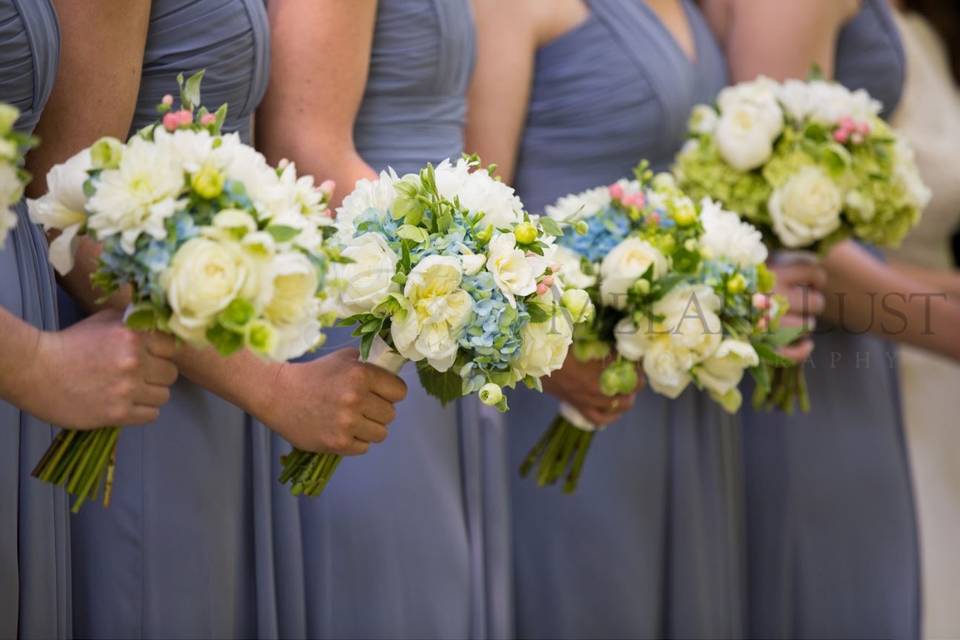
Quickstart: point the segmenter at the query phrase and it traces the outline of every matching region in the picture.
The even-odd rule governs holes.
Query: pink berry
[[[839,122],[839,126],[844,129],[851,130],[856,128],[856,124],[854,120],[849,116],[843,116]]]
[[[609,192],[612,199],[618,200],[622,200],[624,196],[624,191],[622,186],[618,183],[614,183],[609,186]]]
[[[178,121],[181,126],[188,126],[193,123],[193,115],[191,111],[185,110],[180,110],[177,114]]]
[[[752,300],[752,304],[756,309],[763,310],[769,308],[769,298],[765,294],[757,292],[753,295]]]
[[[864,136],[868,136],[871,132],[871,128],[869,122],[864,121],[857,124],[856,130],[860,135]]]
[[[845,144],[849,139],[850,135],[847,129],[842,128],[835,131],[833,135],[834,139],[841,144]]]
[[[162,100],[162,104],[168,107],[172,106],[174,101],[173,95],[167,94],[163,96]]]
[[[212,113],[207,113],[202,116],[200,121],[203,126],[209,126],[215,124],[217,120],[217,116]]]
[[[549,290],[549,285],[545,282],[541,282],[537,287],[537,291],[538,295],[545,295]]]
[[[759,319],[758,324],[758,329],[761,331],[765,331],[768,329],[769,323],[768,319],[765,315]]]
[[[553,286],[554,282],[554,276],[552,275],[548,275],[543,278],[542,283],[548,287]]]
[[[163,116],[162,120],[162,124],[165,129],[171,132],[175,131],[179,125],[179,119],[176,112],[168,112]]]

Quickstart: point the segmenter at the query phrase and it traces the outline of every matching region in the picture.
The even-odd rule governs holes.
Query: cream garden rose
[[[352,239],[341,253],[352,262],[331,264],[330,285],[334,293],[336,305],[344,316],[368,312],[384,301],[391,292],[399,290],[399,286],[393,282],[398,257],[380,234],[366,233]]]
[[[529,323],[523,328],[521,337],[522,345],[520,352],[513,364],[515,370],[524,374],[538,378],[545,376],[562,367],[573,338],[572,324],[561,314],[554,314],[549,321],[538,323]]]
[[[812,164],[801,168],[782,185],[773,192],[768,202],[768,207],[773,227],[779,238],[787,248],[797,248],[804,247],[824,238],[840,227],[844,195],[840,188],[822,169]]]
[[[251,299],[255,297],[257,290],[256,268],[251,258],[238,243],[231,241],[220,241],[199,236],[190,240],[180,247],[169,266],[161,275],[160,281],[173,314],[170,320],[170,329],[176,335],[185,340],[196,343],[203,342],[205,333],[213,318],[239,297]]]
[[[742,399],[737,388],[743,377],[745,369],[758,365],[760,360],[753,346],[748,342],[731,338],[727,338],[722,341],[713,354],[696,367],[695,374],[699,383],[708,390],[711,396],[729,412],[734,412],[738,409]]]
[[[531,295],[537,290],[537,279],[546,269],[546,261],[538,256],[527,256],[521,249],[517,248],[517,240],[513,233],[503,233],[495,235],[489,245],[486,266],[494,278],[495,283],[512,306],[516,307],[516,297]]]
[[[306,352],[316,344],[321,335],[321,326],[317,319],[319,303],[316,298],[319,282],[318,271],[307,256],[298,252],[286,252],[269,261],[261,278],[261,286],[265,289],[263,315],[277,330],[276,344],[270,356],[278,360],[286,360]]]
[[[618,309],[626,308],[628,289],[652,266],[653,277],[657,278],[666,274],[668,267],[668,261],[662,253],[646,241],[631,236],[619,244],[603,259],[600,269],[601,284],[600,289],[603,304]]]
[[[564,285],[569,287],[585,289],[590,287],[597,283],[597,275],[584,273],[581,256],[576,252],[562,245],[554,245],[550,258],[561,266],[559,276]]]
[[[438,371],[447,371],[453,364],[457,355],[459,334],[471,317],[473,310],[473,301],[469,294],[461,288],[462,274],[459,261],[455,257],[441,256],[428,256],[415,266],[409,274],[403,293],[403,310],[395,316],[390,330],[397,351],[407,359],[415,362],[425,359]]]

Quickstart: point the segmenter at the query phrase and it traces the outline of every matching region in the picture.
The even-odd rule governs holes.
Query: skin
[[[246,410],[300,449],[354,456],[366,452],[371,443],[382,442],[394,413],[392,405],[407,394],[404,381],[371,365],[359,363],[355,352],[346,350],[306,363],[268,363],[245,351],[225,359],[208,349],[197,349],[184,345],[178,349],[174,359],[182,375]],[[124,61],[142,59],[151,4],[146,0],[100,0],[82,3],[60,0],[58,6],[63,34],[62,65],[50,109],[45,112],[43,129],[57,134],[49,136],[45,156],[34,159],[33,175],[45,175],[49,168],[106,134],[124,139],[130,127],[140,85],[140,65]],[[90,312],[104,306],[88,283],[100,248],[89,240],[82,245],[75,270],[62,283]],[[125,307],[130,294],[122,291],[104,304],[119,309]],[[106,96],[103,104],[76,102],[76,96]],[[89,33],[99,33],[96,43],[87,43]]]
[[[507,184],[513,180],[518,152],[529,103],[536,51],[545,44],[574,28],[590,16],[586,7],[580,0],[555,0],[549,3],[536,0],[479,0],[473,4],[478,34],[478,56],[469,96],[469,118],[466,135],[468,151],[477,153],[487,162],[495,162],[502,178]],[[570,354],[562,368],[544,380],[544,390],[576,407],[588,420],[598,425],[611,424],[634,405],[636,392],[614,398],[604,395],[599,386],[600,374],[607,363],[598,361],[581,363]],[[646,3],[659,17],[689,58],[696,57],[694,37],[681,5],[670,0],[650,0]]]
[[[846,241],[837,245],[821,262],[828,279],[821,289],[825,299],[824,317],[845,329],[856,332],[869,331],[881,337],[927,349],[960,360],[960,306],[933,283],[933,274],[918,276],[916,270],[906,270],[881,262],[853,241]],[[756,2],[752,0],[701,0],[702,7],[728,56],[732,82],[751,80],[761,73],[776,79],[805,78],[812,61],[818,63],[828,77],[833,73],[837,38],[840,28],[859,11],[859,0],[810,0],[800,3]],[[810,284],[788,278],[778,269],[779,286],[783,292]],[[936,296],[916,295],[934,292]]]
[[[109,424],[139,425],[155,420],[161,407],[169,398],[169,387],[178,378],[174,362],[175,342],[167,336],[134,333],[122,326],[120,314],[113,312],[100,313],[69,329],[45,333],[0,308],[0,361],[11,364],[0,371],[0,397],[46,422],[77,429],[93,429]],[[140,6],[115,0],[111,2],[98,0],[84,5],[83,10],[75,3],[60,3],[57,8],[62,20],[76,24],[78,29],[64,33],[64,44],[108,57],[120,54],[132,43],[142,42],[148,5]],[[122,112],[132,108],[121,100],[114,101],[110,93],[88,94],[75,90],[70,81],[71,60],[64,60],[56,87],[36,133],[47,141],[56,141],[60,132],[50,123],[73,113],[68,95],[84,95],[93,109],[75,115],[78,128],[96,126],[96,121],[85,116],[98,112]],[[32,152],[28,158],[28,167],[37,176],[29,187],[29,195],[40,195],[45,187],[45,169],[57,146],[49,142]],[[77,37],[81,33],[123,24],[128,19],[126,30],[115,40],[97,42]],[[105,81],[122,87],[138,69],[140,65],[127,63],[106,71]]]

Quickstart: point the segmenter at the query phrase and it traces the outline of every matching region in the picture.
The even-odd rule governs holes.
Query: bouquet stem
[[[536,466],[538,486],[554,485],[566,474],[563,487],[564,493],[572,493],[576,490],[587,454],[595,433],[595,427],[570,405],[562,404],[559,414],[531,450],[520,467],[520,475],[526,477]]]
[[[754,405],[769,410],[777,409],[789,415],[793,414],[796,405],[799,405],[801,411],[805,413],[810,410],[810,402],[805,373],[801,365],[775,369],[769,392],[765,395],[755,399]]]
[[[294,448],[291,452],[281,458],[283,469],[278,479],[281,484],[290,484],[291,495],[314,497],[319,496],[326,487],[342,460],[342,455],[331,453],[313,453]],[[378,336],[374,341],[365,362],[374,364],[396,375],[407,361],[397,353]]]
[[[89,431],[62,430],[53,441],[33,471],[32,476],[42,481],[65,487],[66,491],[75,498],[71,511],[76,514],[90,497],[98,495],[100,486],[105,480],[104,507],[109,506],[115,469],[116,451],[120,429],[116,426]]]

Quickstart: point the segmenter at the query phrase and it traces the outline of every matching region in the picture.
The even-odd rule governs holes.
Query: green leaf
[[[397,231],[397,235],[401,238],[420,244],[424,243],[429,239],[429,235],[425,229],[409,224],[402,224]]]
[[[206,337],[208,341],[218,352],[222,356],[226,357],[240,350],[244,344],[244,338],[243,334],[233,331],[217,323],[206,331]]]
[[[793,361],[778,354],[773,347],[763,343],[756,343],[754,347],[762,361],[763,361],[777,367],[787,367],[794,366]]]
[[[530,316],[531,322],[536,323],[540,323],[548,321],[550,319],[550,315],[547,310],[546,311],[540,303],[532,302],[527,305],[527,310]]]
[[[227,116],[228,110],[228,105],[229,104],[225,103],[219,107],[215,114],[216,116],[216,120],[214,124],[215,131],[218,133],[220,132]]]
[[[280,243],[287,242],[298,236],[301,230],[285,225],[271,225],[266,228],[266,231],[271,234],[275,241]]]
[[[553,219],[548,216],[542,216],[539,221],[541,227],[546,234],[558,237],[563,236],[563,231],[559,224]]]
[[[184,77],[182,73],[177,76],[177,81],[180,87],[181,103],[184,109],[192,111],[200,105],[201,99],[200,87],[206,70],[202,69],[184,81]]]
[[[155,329],[157,325],[157,315],[155,309],[148,305],[137,305],[131,313],[127,317],[125,322],[126,326],[134,330],[141,331],[150,331]]]
[[[360,357],[362,361],[366,361],[369,357],[369,355],[373,342],[376,337],[376,333],[371,332],[363,335],[360,345]]]
[[[438,372],[424,360],[417,364],[418,375],[423,386],[428,394],[439,399],[443,406],[463,396],[463,379],[455,372],[456,366],[445,372]]]
[[[768,334],[764,337],[764,342],[776,348],[782,347],[791,344],[804,334],[804,329],[801,327],[780,327],[775,331]]]

